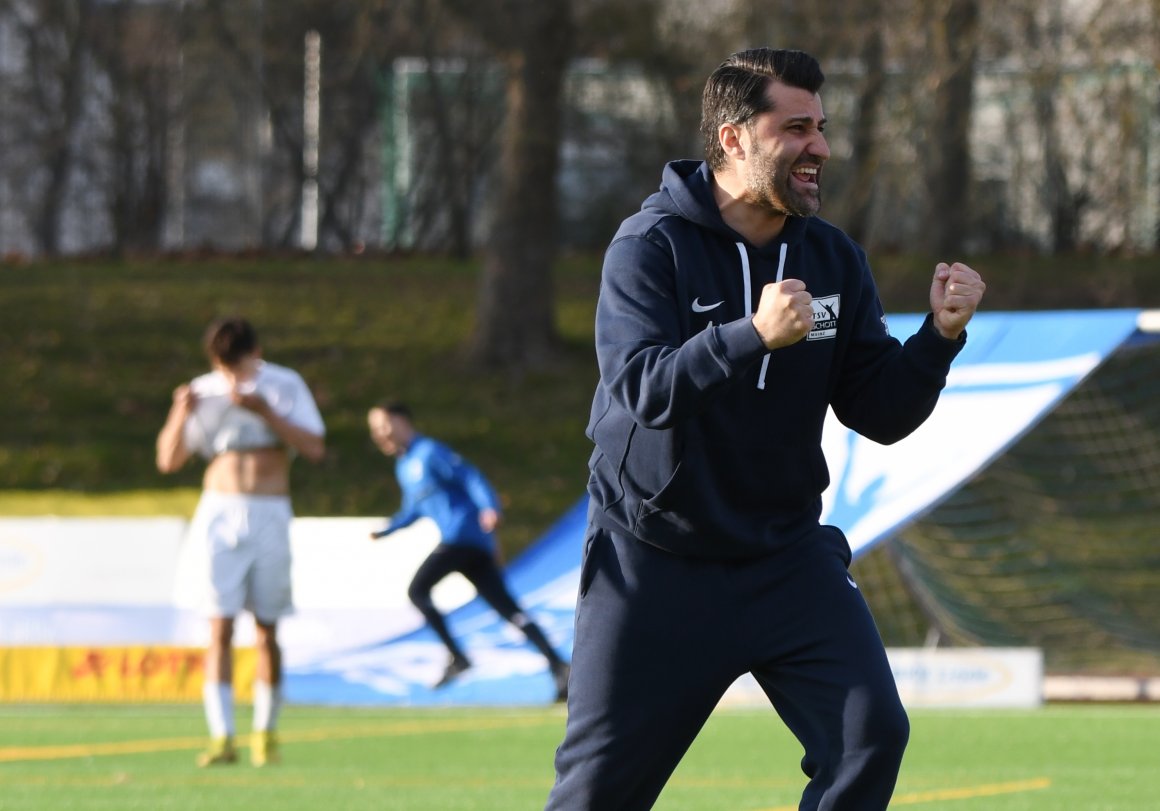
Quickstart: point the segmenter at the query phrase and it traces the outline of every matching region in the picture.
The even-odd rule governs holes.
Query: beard
[[[794,189],[791,176],[792,164],[787,160],[779,160],[763,150],[756,150],[747,166],[745,181],[749,201],[772,214],[805,217],[816,216],[821,204],[821,191],[819,186],[813,186],[811,191],[803,192]]]

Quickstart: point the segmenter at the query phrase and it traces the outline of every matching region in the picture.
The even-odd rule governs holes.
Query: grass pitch
[[[10,705],[0,706],[0,808],[11,811],[163,809],[229,811],[259,808],[297,810],[510,811],[541,808],[553,780],[552,757],[566,719],[561,708],[463,709],[344,709],[291,706],[283,712],[283,764],[258,770],[247,765],[245,748],[239,765],[199,771],[192,762],[205,740],[200,708],[187,705]],[[1152,811],[1160,792],[1156,755],[1160,748],[1160,707],[1126,706],[1053,706],[1037,711],[912,711],[912,738],[892,807],[957,811]],[[797,766],[802,751],[771,710],[727,710],[714,714],[655,806],[658,811],[793,811],[805,781]],[[237,713],[244,730],[247,711]]]

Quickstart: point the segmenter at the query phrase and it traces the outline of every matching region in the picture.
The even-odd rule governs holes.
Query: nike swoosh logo
[[[699,301],[699,297],[696,297],[692,303],[692,311],[696,313],[703,313],[714,309],[723,304],[723,300],[710,305],[702,305]]]
[[[854,588],[854,589],[858,589],[858,587],[854,580],[848,575],[847,576],[847,580],[850,586]]]

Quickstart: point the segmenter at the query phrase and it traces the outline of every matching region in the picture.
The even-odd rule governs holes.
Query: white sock
[[[282,701],[281,689],[263,681],[255,681],[253,685],[253,730],[258,731],[271,731],[276,728],[277,720]]]
[[[232,685],[228,683],[206,681],[203,686],[203,701],[207,723],[212,737],[218,738],[227,736],[231,737],[235,734],[234,717],[234,701]]]

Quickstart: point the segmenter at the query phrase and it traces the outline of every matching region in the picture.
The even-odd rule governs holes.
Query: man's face
[[[392,415],[380,408],[373,408],[368,414],[368,426],[372,440],[379,449],[387,455],[396,456],[405,450],[406,443],[409,439],[410,433],[406,422],[400,418]]]
[[[778,82],[770,82],[766,95],[773,103],[773,108],[752,118],[744,127],[743,144],[747,141],[744,168],[747,201],[772,213],[805,217],[817,214],[821,203],[820,179],[822,166],[831,154],[823,133],[825,122],[820,97],[816,94]]]
[[[233,364],[228,364],[217,358],[211,359],[211,367],[222,374],[230,385],[235,387],[246,381],[252,380],[256,373],[261,356],[261,349],[256,349],[255,351],[244,356]]]

